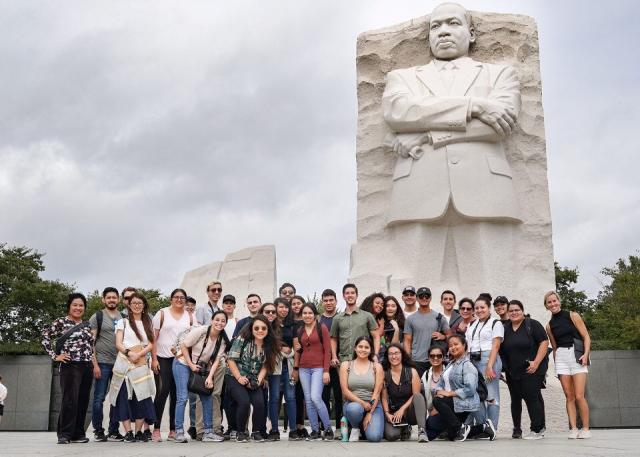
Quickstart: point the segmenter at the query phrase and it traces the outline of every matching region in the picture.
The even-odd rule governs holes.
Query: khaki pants
[[[221,435],[222,429],[221,396],[226,366],[221,363],[216,370],[213,377],[214,382],[213,399],[213,432]],[[203,421],[202,406],[198,396],[196,404],[196,432],[198,437],[203,436]]]

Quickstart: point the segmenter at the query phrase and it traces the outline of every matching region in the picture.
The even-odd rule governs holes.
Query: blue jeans
[[[289,381],[288,363],[285,359],[282,364],[282,374],[278,375],[268,375],[269,389],[268,413],[271,424],[272,431],[279,431],[278,425],[280,401],[280,393],[284,391],[287,412],[287,416],[290,430],[296,430],[296,407],[295,386],[292,386]]]
[[[318,415],[325,429],[330,429],[330,420],[327,408],[322,399],[322,394],[324,386],[322,379],[324,371],[323,368],[299,368],[299,376],[302,386],[307,410],[307,414],[313,431],[319,431]]]
[[[190,427],[196,427],[196,408],[197,394],[191,392],[190,391],[188,395],[189,405],[189,411]]]
[[[385,420],[381,405],[379,402],[377,406],[373,412],[371,420],[366,430],[364,430],[367,441],[374,442],[378,442],[382,440],[384,429],[384,424]],[[361,424],[365,414],[364,408],[358,403],[345,401],[343,411],[351,427],[356,427],[361,428]]]
[[[103,404],[110,385],[112,374],[113,364],[98,363],[101,371],[101,379],[94,379],[94,388],[92,408],[92,424],[94,431],[103,430]],[[119,429],[119,422],[112,420],[110,415],[108,430],[109,433],[117,433]]]
[[[173,374],[176,387],[176,418],[175,420],[177,433],[184,433],[184,424],[186,404],[189,396],[188,387],[189,374],[191,370],[188,366],[183,364],[176,359],[174,359],[172,367]],[[203,413],[204,433],[212,432],[212,395],[199,395],[202,406]]]
[[[482,351],[481,361],[471,361],[478,370],[485,378],[485,382],[487,386],[488,393],[486,402],[480,402],[480,407],[475,415],[477,422],[483,423],[486,419],[490,419],[497,430],[498,427],[499,416],[500,408],[499,381],[502,365],[500,357],[498,356],[493,366],[493,370],[497,377],[492,381],[488,381],[485,376],[485,372],[487,367],[490,351]]]

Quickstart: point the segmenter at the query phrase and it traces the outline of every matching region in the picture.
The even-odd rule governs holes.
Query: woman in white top
[[[119,320],[115,328],[116,334],[116,346],[119,352],[113,372],[114,376],[111,385],[114,392],[110,392],[114,419],[122,422],[125,430],[125,442],[148,441],[142,432],[143,421],[151,422],[155,420],[155,410],[152,397],[154,389],[153,382],[143,383],[151,389],[143,389],[143,384],[140,380],[147,378],[151,381],[151,375],[147,362],[147,354],[153,349],[154,337],[151,318],[148,313],[149,306],[145,297],[136,292],[130,298],[126,305],[128,314],[126,318]],[[131,421],[135,421],[135,438],[131,429]],[[115,396],[115,405],[112,404]]]
[[[160,433],[161,421],[167,399],[170,395],[169,415],[170,421],[170,432],[167,440],[175,440],[175,423],[176,389],[172,370],[175,348],[179,335],[193,326],[194,316],[185,310],[185,306],[187,295],[185,290],[179,288],[172,291],[170,297],[171,305],[158,311],[153,318],[153,327],[155,335],[156,343],[152,352],[152,368],[155,374],[157,393],[154,402],[156,414],[156,419],[152,436],[152,440],[157,442],[162,440]]]
[[[502,365],[498,354],[504,335],[504,327],[500,320],[492,317],[490,309],[492,299],[490,295],[483,293],[475,301],[475,314],[477,319],[469,326],[466,332],[466,337],[470,359],[473,364],[484,377],[488,392],[486,405],[481,404],[478,415],[486,417],[479,417],[478,421],[482,423],[489,419],[494,428],[498,429],[499,411],[499,382]]]
[[[181,355],[174,358],[172,370],[175,382],[177,395],[176,412],[176,442],[184,443],[188,441],[184,433],[184,424],[185,408],[188,397],[188,385],[190,372],[207,372],[205,387],[216,390],[217,386],[218,396],[222,386],[221,380],[214,386],[214,375],[222,363],[222,357],[229,346],[229,340],[225,331],[227,320],[226,314],[222,311],[215,311],[209,325],[194,328],[185,337],[181,345]],[[204,431],[203,442],[218,442],[225,441],[223,437],[213,433],[213,393],[209,395],[198,394],[202,405]]]

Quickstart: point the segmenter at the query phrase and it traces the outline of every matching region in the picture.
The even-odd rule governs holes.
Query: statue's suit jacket
[[[385,120],[401,142],[407,142],[419,134],[430,132],[433,144],[423,144],[423,156],[418,158],[398,156],[394,173],[388,224],[412,221],[435,221],[444,217],[451,203],[459,214],[479,220],[504,220],[521,221],[512,180],[512,174],[501,139],[492,128],[477,119],[471,119],[471,97],[486,98],[511,108],[516,115],[520,108],[519,82],[514,69],[508,66],[477,62],[465,56],[454,61],[458,68],[453,85],[448,91],[434,62],[422,66],[395,70],[389,73],[383,97],[383,112]]]

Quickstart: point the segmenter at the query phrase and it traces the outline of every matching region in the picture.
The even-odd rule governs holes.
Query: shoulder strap
[[[189,317],[190,327],[194,326],[193,325],[193,313],[189,312]]]
[[[64,344],[71,335],[77,331],[85,327],[89,326],[89,322],[83,321],[75,325],[68,330],[57,339],[55,343],[55,352],[58,353],[61,351]]]
[[[210,329],[211,331],[211,327],[210,324],[207,328],[207,329],[203,346],[201,351],[196,362],[196,366],[199,362],[202,354],[205,350],[206,346],[209,339]],[[217,344],[218,347],[218,341],[216,344]]]
[[[160,310],[160,312],[161,316],[160,317],[160,325],[159,330],[161,330],[163,326],[164,322],[164,309]]]
[[[492,324],[492,332],[495,326],[498,321],[499,320],[495,319],[494,320]]]
[[[391,371],[389,370],[385,371],[384,372],[384,382],[387,387],[390,385],[392,379],[391,378]]]
[[[96,314],[97,327],[96,336],[95,340],[97,341],[100,335],[104,317],[103,314],[103,310],[99,310]]]

